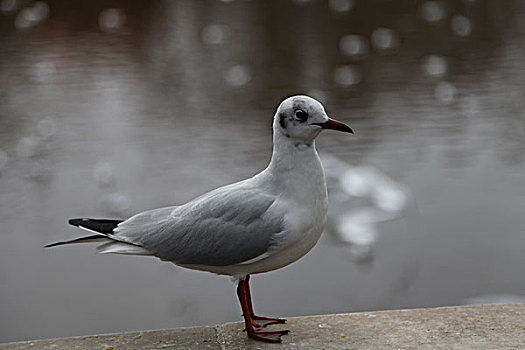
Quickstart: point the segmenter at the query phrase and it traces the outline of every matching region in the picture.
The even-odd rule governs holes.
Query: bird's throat
[[[320,166],[319,159],[315,146],[315,141],[307,142],[292,139],[282,134],[274,134],[273,152],[269,168],[275,173],[280,173],[294,171],[300,171],[305,168],[313,165],[316,166]]]

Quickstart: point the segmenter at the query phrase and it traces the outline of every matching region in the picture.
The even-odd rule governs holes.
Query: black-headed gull
[[[70,224],[89,231],[95,234],[73,240],[54,243],[46,247],[83,242],[106,241],[97,248],[102,253],[110,253],[154,256],[187,268],[233,276],[238,282],[237,292],[244,316],[246,331],[250,338],[270,342],[281,342],[281,337],[290,331],[263,331],[267,325],[285,323],[284,319],[256,316],[252,309],[249,285],[249,274],[263,273],[281,268],[299,259],[314,247],[325,227],[327,210],[327,193],[324,173],[313,141],[324,128],[353,133],[352,129],[343,123],[330,119],[319,102],[307,96],[294,96],[284,100],[277,109],[273,123],[273,151],[270,163],[266,169],[251,178],[213,190],[183,205],[150,210],[138,214],[124,221],[80,218],[68,220]]]

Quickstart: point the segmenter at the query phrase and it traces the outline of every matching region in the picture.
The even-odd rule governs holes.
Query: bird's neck
[[[291,171],[298,172],[311,167],[317,168],[321,166],[315,146],[315,141],[308,143],[298,141],[290,138],[279,132],[274,132],[273,141],[273,151],[268,170],[274,174],[285,174]]]
[[[305,208],[311,210],[312,215],[326,215],[327,201],[327,192],[325,178],[323,169],[313,141],[309,144],[301,144],[283,135],[274,135],[274,146],[271,160],[269,166],[264,172],[266,180],[269,180],[268,187],[273,189],[279,194],[285,194],[290,199],[295,201]]]

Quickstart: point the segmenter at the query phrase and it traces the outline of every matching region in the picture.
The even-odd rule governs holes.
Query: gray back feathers
[[[276,198],[250,186],[241,186],[235,191],[228,190],[232,185],[217,189],[200,197],[182,206],[161,208],[144,212],[121,223],[114,232],[118,238],[141,246],[162,259],[181,264],[194,264],[214,266],[223,266],[241,263],[259,256],[281,245],[277,238],[284,228],[283,217],[269,211]]]

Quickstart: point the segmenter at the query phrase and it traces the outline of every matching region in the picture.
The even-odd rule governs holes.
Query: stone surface
[[[161,330],[123,333],[102,335],[40,340],[0,344],[0,349],[18,350],[35,349],[85,349],[89,350],[94,349],[112,350],[129,349],[221,349],[221,347],[217,342],[217,333],[215,327],[197,327],[193,328],[182,328],[170,330]]]
[[[289,318],[287,325],[272,326],[276,329],[291,329],[291,334],[284,336],[283,344],[268,344],[247,339],[240,322],[226,324],[214,327],[200,327],[94,336],[31,341],[14,343],[0,344],[0,349],[81,349],[268,349],[454,349],[525,349],[525,304],[500,304],[491,305],[466,306],[384,311]]]

